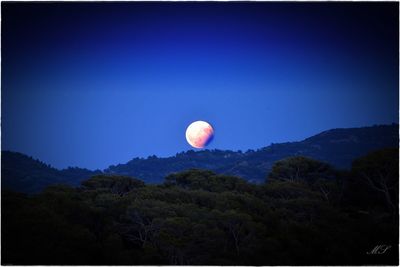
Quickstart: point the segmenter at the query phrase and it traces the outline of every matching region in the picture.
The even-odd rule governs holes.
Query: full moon
[[[210,124],[204,121],[195,121],[188,126],[186,132],[186,139],[187,141],[192,147],[197,148],[203,148],[208,145],[213,138],[214,134],[214,130]]]

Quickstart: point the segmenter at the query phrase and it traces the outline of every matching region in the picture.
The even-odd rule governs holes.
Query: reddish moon
[[[203,148],[208,145],[213,138],[214,134],[214,130],[210,124],[204,121],[195,121],[188,126],[186,132],[186,139],[187,141],[192,147],[197,148]]]

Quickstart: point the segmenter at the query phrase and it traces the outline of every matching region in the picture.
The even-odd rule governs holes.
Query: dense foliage
[[[325,163],[302,157],[294,157],[277,162],[265,184],[259,185],[251,184],[237,177],[220,175],[210,171],[195,169],[169,175],[161,185],[146,185],[139,180],[127,177],[97,175],[83,182],[81,187],[75,188],[61,185],[49,187],[40,194],[30,196],[9,191],[2,191],[2,264],[26,265],[33,264],[46,264],[147,265],[319,265],[398,264],[398,210],[397,206],[398,170],[398,149],[388,149],[372,153],[355,161],[350,172],[338,172]],[[374,249],[378,245],[388,246]]]

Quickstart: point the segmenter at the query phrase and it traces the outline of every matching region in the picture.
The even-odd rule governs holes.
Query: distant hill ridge
[[[213,170],[218,173],[238,176],[255,183],[262,183],[276,161],[288,157],[298,155],[306,156],[329,163],[337,168],[349,168],[353,160],[373,150],[388,147],[399,147],[399,127],[397,123],[391,125],[380,125],[368,127],[331,129],[297,142],[290,142],[273,144],[255,151],[250,149],[246,152],[223,150],[205,150],[195,151],[191,150],[179,153],[172,157],[160,158],[153,156],[146,158],[135,158],[124,164],[112,165],[102,171],[94,171],[78,168],[70,168],[62,170],[58,170],[20,153],[6,151],[2,151],[2,187],[24,192],[38,192],[50,184],[63,183],[75,186],[79,185],[81,181],[99,173],[126,175],[138,178],[148,183],[161,183],[168,174],[194,168]]]
[[[40,192],[41,190],[49,185],[56,184],[68,184],[74,186],[79,186],[82,180],[87,179],[93,175],[103,173],[99,170],[93,171],[86,169],[74,167],[70,167],[66,169],[60,170],[54,168],[49,165],[38,160],[18,152],[2,151],[1,160],[1,183],[2,188],[11,189],[17,191],[31,193],[36,192]]]

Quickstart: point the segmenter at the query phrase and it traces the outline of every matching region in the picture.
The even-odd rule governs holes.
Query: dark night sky
[[[134,157],[169,156],[191,148],[185,141],[185,128],[194,120],[206,120],[214,126],[216,134],[209,148],[238,150],[256,149],[273,143],[299,140],[331,128],[368,126],[374,124],[386,124],[398,121],[398,3],[271,3],[171,3],[8,3],[2,2],[2,93],[2,150],[18,151],[38,158],[58,168],[73,166],[104,169],[110,164],[123,163]]]

